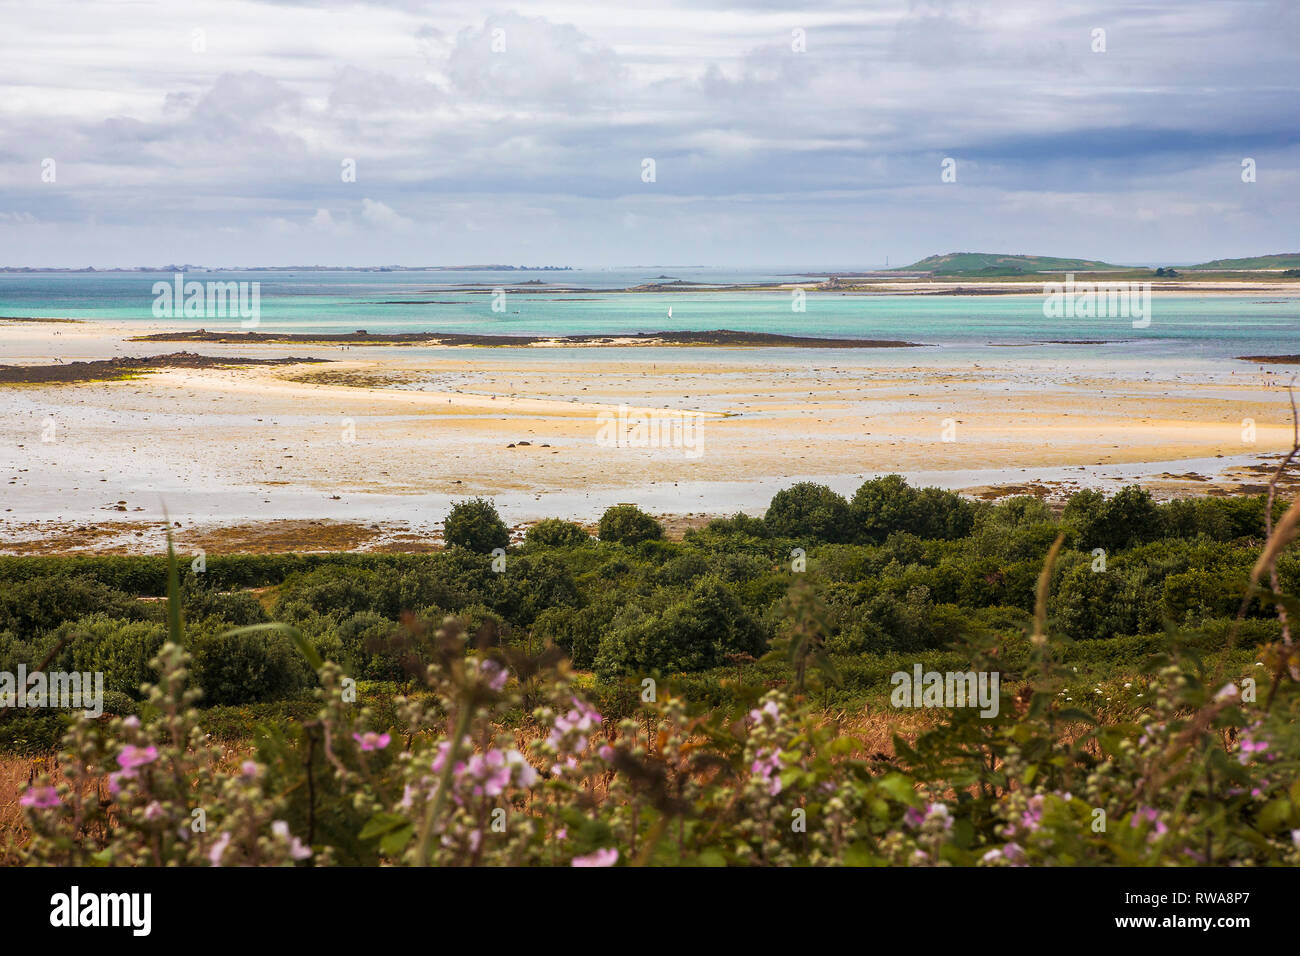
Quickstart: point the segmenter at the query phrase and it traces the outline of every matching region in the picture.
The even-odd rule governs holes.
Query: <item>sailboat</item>
[[[668,309],[667,317],[670,318],[672,317],[672,309],[671,305]]]

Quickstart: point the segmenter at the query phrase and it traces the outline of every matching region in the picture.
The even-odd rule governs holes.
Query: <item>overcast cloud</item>
[[[525,263],[594,266],[644,264],[861,268],[956,250],[1024,252],[1155,263],[1298,251],[1300,5],[1287,0],[1150,2],[830,2],[801,8],[770,2],[587,3],[321,2],[0,0],[0,264],[38,266]],[[956,160],[957,182],[940,182],[944,158]],[[1241,181],[1245,157],[1256,162],[1257,182]],[[645,158],[655,160],[655,182],[641,181]],[[342,181],[343,161],[355,161],[356,182]],[[1093,52],[1095,29],[1105,30],[1105,52]]]

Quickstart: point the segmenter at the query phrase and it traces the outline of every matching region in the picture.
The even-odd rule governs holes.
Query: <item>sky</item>
[[[956,250],[1042,254],[1155,265],[1300,250],[1300,3],[1289,0],[1138,2],[860,0],[799,4],[716,0],[472,3],[402,0],[0,0],[0,265],[109,268],[188,263],[212,266],[466,264],[869,268]]]

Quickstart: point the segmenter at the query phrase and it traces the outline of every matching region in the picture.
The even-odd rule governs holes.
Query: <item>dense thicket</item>
[[[801,484],[778,493],[764,519],[735,515],[669,542],[653,519],[631,506],[612,508],[600,522],[599,540],[567,521],[542,521],[495,567],[490,550],[505,545],[500,520],[488,501],[469,502],[452,514],[453,546],[429,555],[208,556],[202,574],[183,564],[182,596],[191,650],[209,703],[234,704],[290,698],[313,680],[285,638],[266,633],[222,637],[230,628],[279,620],[296,626],[322,651],[360,679],[397,681],[424,662],[400,622],[461,615],[493,641],[537,650],[551,642],[604,682],[630,674],[699,672],[759,656],[781,629],[783,600],[794,581],[806,575],[825,610],[827,648],[845,673],[868,679],[883,658],[945,648],[970,634],[1023,635],[1045,555],[1059,533],[1067,535],[1052,584],[1051,612],[1055,631],[1080,641],[1141,640],[1178,624],[1212,628],[1234,614],[1264,533],[1262,498],[1209,498],[1158,505],[1136,486],[1110,497],[1082,491],[1058,515],[1035,498],[1014,498],[995,505],[970,502],[946,491],[911,488],[897,475],[865,482],[850,501],[821,486]],[[33,665],[62,645],[51,667],[104,672],[108,690],[134,697],[164,636],[165,559],[160,557],[0,558],[0,670]],[[1279,564],[1284,592],[1300,591],[1300,560],[1288,557]],[[1269,617],[1257,604],[1251,615]]]

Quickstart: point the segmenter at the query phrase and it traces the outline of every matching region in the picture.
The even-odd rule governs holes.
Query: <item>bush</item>
[[[1084,549],[1102,548],[1109,552],[1153,540],[1162,533],[1161,515],[1150,494],[1138,485],[1125,487],[1108,500],[1098,491],[1088,490],[1077,493],[1070,498],[1063,513],[1063,519],[1076,530],[1079,544]]]
[[[628,504],[620,504],[607,509],[601,517],[598,528],[598,534],[601,541],[613,542],[628,545],[634,545],[649,540],[657,540],[663,538],[663,530],[659,523],[635,506]]]
[[[585,544],[591,541],[590,535],[580,526],[575,523],[558,519],[550,518],[539,522],[527,530],[524,541],[528,546],[561,548]]]
[[[855,493],[850,506],[858,540],[874,543],[883,542],[891,534],[901,532],[913,534],[922,539],[955,539],[967,536],[974,525],[976,510],[974,505],[956,493],[936,488],[913,489],[900,475],[893,474],[865,482]]]
[[[771,535],[807,542],[845,542],[853,539],[854,531],[848,502],[843,497],[825,486],[809,482],[801,482],[789,488],[778,491],[770,503],[764,518],[764,524]]]
[[[744,537],[765,538],[769,536],[768,526],[762,518],[752,517],[741,512],[738,512],[730,518],[719,518],[711,520],[703,530],[706,536],[737,536]],[[688,538],[696,532],[688,532]]]
[[[103,672],[106,690],[119,692],[138,700],[142,683],[156,680],[157,676],[149,664],[163,644],[166,634],[165,625],[142,622],[124,622],[99,614],[61,627],[55,633],[56,640],[67,634],[76,635],[63,655],[62,665],[68,670],[80,672]]]
[[[626,673],[669,672],[699,670],[725,664],[729,653],[746,653],[756,656],[762,651],[765,636],[758,624],[742,605],[733,591],[716,576],[710,576],[697,583],[686,596],[674,602],[656,614],[637,608],[614,622],[614,628],[602,636],[595,662],[596,673],[604,679],[614,679]]]
[[[455,504],[444,523],[444,539],[447,545],[466,549],[478,553],[485,554],[499,548],[504,549],[509,545],[509,531],[490,500],[482,497]]]
[[[302,689],[306,684],[303,664],[297,651],[287,637],[275,632],[213,634],[196,641],[193,650],[194,681],[204,690],[203,704],[212,705],[237,705],[285,698]]]

